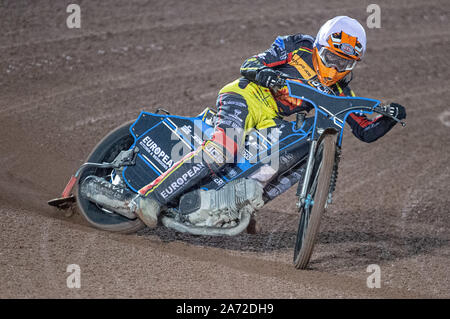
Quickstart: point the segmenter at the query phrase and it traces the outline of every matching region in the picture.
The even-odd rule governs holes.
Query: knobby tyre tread
[[[330,183],[335,161],[336,145],[336,140],[337,136],[334,134],[329,134],[324,136],[321,142],[323,146],[322,161],[322,166],[319,172],[318,180],[315,194],[313,199],[314,203],[312,207],[306,233],[301,245],[300,250],[294,260],[294,264],[297,269],[305,269],[309,263],[319,230],[322,216],[325,210],[325,207],[329,192]],[[300,219],[297,237],[302,236],[301,223],[301,217]],[[305,214],[303,208],[301,214]]]

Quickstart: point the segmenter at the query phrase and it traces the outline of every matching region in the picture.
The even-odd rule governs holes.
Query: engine
[[[195,190],[185,194],[180,198],[179,209],[180,222],[186,223],[195,226],[218,227],[227,228],[236,226],[240,220],[242,210],[252,210],[252,212],[260,208],[264,205],[263,194],[263,188],[259,182],[251,179],[242,178],[229,183],[219,190]]]

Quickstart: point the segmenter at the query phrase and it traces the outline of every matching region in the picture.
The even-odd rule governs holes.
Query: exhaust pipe
[[[246,209],[242,209],[242,212],[239,224],[236,226],[228,228],[222,228],[199,226],[189,226],[166,216],[162,216],[161,221],[163,225],[167,227],[183,233],[187,233],[195,235],[206,236],[235,236],[243,232],[248,226],[250,222],[251,218],[251,208]]]
[[[85,178],[80,187],[80,194],[86,199],[99,205],[108,210],[113,211],[129,219],[135,219],[139,217],[135,213],[139,207],[136,199],[140,196],[127,189],[114,185],[102,178],[92,175]],[[196,235],[211,236],[236,236],[245,230],[249,224],[253,210],[250,206],[244,206],[240,211],[241,215],[239,225],[228,228],[205,227],[189,226],[166,216],[162,216],[161,221],[163,225],[167,227],[183,233],[188,233]]]
[[[137,204],[134,199],[140,195],[138,195],[133,193],[127,189],[114,185],[102,178],[92,175],[85,178],[80,187],[80,191],[81,195],[90,201],[99,205],[108,210],[110,210],[130,219],[137,219],[135,212],[137,209]]]

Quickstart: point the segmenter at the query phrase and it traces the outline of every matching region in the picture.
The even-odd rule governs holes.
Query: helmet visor
[[[352,59],[347,59],[340,56],[327,49],[326,47],[322,47],[319,52],[319,55],[322,61],[326,67],[334,67],[340,72],[348,71],[353,69],[356,64],[357,61]]]

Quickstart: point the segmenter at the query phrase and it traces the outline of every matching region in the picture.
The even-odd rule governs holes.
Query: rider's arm
[[[368,143],[373,142],[379,138],[383,136],[394,126],[395,126],[396,122],[390,118],[382,115],[378,116],[373,119],[369,119],[362,113],[350,113],[347,117],[346,121],[350,126],[354,135],[359,139],[363,141]],[[354,92],[347,86],[347,87],[340,92],[340,96],[355,96]]]
[[[292,52],[302,46],[310,46],[314,39],[308,35],[296,34],[297,35],[278,36],[272,45],[269,49],[257,55],[251,57],[244,61],[240,69],[241,75],[251,81],[255,82],[257,72],[262,69],[267,68],[272,68],[289,62],[292,56]]]
[[[354,135],[359,139],[363,141],[368,143],[373,142],[387,133],[397,122],[389,118],[381,115],[377,117],[372,120],[368,119],[364,114],[351,113],[347,118],[347,122],[350,126]]]

